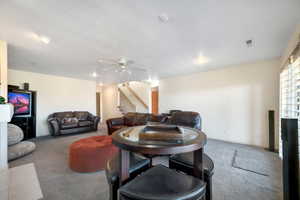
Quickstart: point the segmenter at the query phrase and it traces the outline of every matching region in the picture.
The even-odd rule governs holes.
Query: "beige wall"
[[[146,109],[138,100],[137,103],[141,108],[140,111],[143,112],[151,112],[150,106],[151,92],[151,86],[150,84],[146,82],[136,81],[131,81],[130,84],[130,86],[135,93],[139,96],[140,100],[141,98],[145,104],[148,105],[149,109]]]
[[[119,117],[123,114],[119,111],[118,106],[118,84],[108,84],[110,85],[106,85],[102,86],[102,90],[103,116],[103,120],[106,120],[110,118]],[[130,88],[135,91],[135,92],[149,107],[150,109],[150,100],[151,88],[150,84],[143,82],[138,82],[132,81],[134,82],[130,82]],[[131,103],[135,105],[137,109],[137,112],[148,112],[148,110],[144,108],[140,102],[124,87],[122,91],[131,102]]]
[[[7,123],[5,122],[0,122],[0,199],[5,197],[6,195],[7,197],[7,191],[5,185],[3,185],[7,180],[5,175],[3,170],[7,169]],[[0,96],[7,97],[7,46],[6,42],[2,41],[0,41]]]
[[[278,114],[279,88],[279,60],[267,61],[241,65],[213,71],[199,73],[191,75],[169,78],[160,80],[160,100],[160,112],[166,112],[171,109],[177,109],[200,112],[203,120],[203,129],[209,138],[213,138],[227,141],[266,147],[268,146],[268,110],[275,110]],[[277,135],[277,147],[278,145],[278,133]]]
[[[8,70],[8,80],[9,84],[14,85],[21,85],[25,82],[30,83],[30,90],[33,90],[37,91],[37,136],[49,135],[49,133],[46,120],[49,114],[54,112],[65,111],[88,111],[95,114],[96,108],[96,83],[93,81],[89,81],[70,78],[36,73],[13,70]]]
[[[0,96],[7,97],[7,46],[6,42],[0,40]]]
[[[104,121],[110,118],[118,117],[122,116],[122,115],[117,107],[118,105],[118,87],[116,84],[112,84],[110,85],[105,85],[102,87],[102,91],[103,115],[103,119]]]
[[[290,55],[295,48],[298,43],[300,40],[300,21],[299,24],[295,27],[295,31],[294,32],[291,36],[291,37],[283,54],[281,58],[281,67],[282,69],[285,65],[287,60],[290,56]]]

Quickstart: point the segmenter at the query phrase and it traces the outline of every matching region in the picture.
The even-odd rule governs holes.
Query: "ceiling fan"
[[[140,67],[142,65],[139,65],[135,62],[132,60],[127,59],[123,57],[122,57],[118,59],[108,59],[104,58],[98,59],[98,63],[99,63],[102,65],[108,66],[108,68],[105,68],[100,71],[104,72],[108,72],[112,71],[118,73],[127,73],[130,75],[133,73],[137,72],[138,73],[147,73],[147,70],[143,68]],[[139,67],[137,67],[138,65]]]

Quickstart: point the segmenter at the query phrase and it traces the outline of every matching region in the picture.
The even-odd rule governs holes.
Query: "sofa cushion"
[[[74,117],[70,117],[72,118],[65,118],[62,120],[61,127],[63,129],[75,128],[78,127],[78,119]]]
[[[173,113],[169,121],[169,123],[174,125],[185,126],[200,129],[201,131],[201,119],[200,114],[196,112],[183,111],[181,112],[177,112]]]
[[[64,118],[69,118],[74,117],[74,113],[72,112],[56,112],[58,113],[54,113],[53,116],[55,118],[57,118],[61,120]]]
[[[86,121],[88,119],[89,113],[84,111],[76,111],[78,112],[74,112],[74,116],[80,121]]]
[[[75,117],[65,117],[67,118],[63,118],[61,123],[64,124],[77,124],[78,123],[78,119]]]
[[[78,127],[78,126],[77,122],[76,124],[63,124],[61,125],[61,129],[69,129]]]
[[[149,120],[151,122],[159,122],[163,123],[167,120],[168,116],[167,114],[158,114],[160,115],[151,114]]]
[[[132,113],[131,112],[127,113],[124,117],[124,124],[127,126],[134,126],[135,119],[136,113]]]
[[[150,115],[146,113],[137,113],[135,117],[134,126],[144,125],[147,124],[148,121],[150,117]]]
[[[149,119],[150,117],[151,116],[147,113],[127,113],[124,117],[124,124],[127,126],[134,126],[145,125]]]
[[[93,124],[93,122],[89,121],[79,121],[79,126],[81,127],[88,126],[92,126]]]

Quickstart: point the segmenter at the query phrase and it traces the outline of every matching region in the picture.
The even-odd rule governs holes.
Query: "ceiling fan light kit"
[[[110,59],[102,58],[98,59],[98,62],[103,66],[108,67],[108,68],[100,70],[98,70],[104,73],[110,72],[124,74],[132,75],[134,73],[148,73],[146,69],[139,67],[139,66],[135,61],[127,59],[127,58],[122,57],[118,59]],[[135,65],[137,66],[134,66]]]

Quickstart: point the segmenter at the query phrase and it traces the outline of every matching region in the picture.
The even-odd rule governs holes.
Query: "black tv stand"
[[[22,129],[24,134],[24,139],[22,140],[26,140],[31,139],[36,137],[36,128],[35,121],[34,117],[13,117],[10,123],[14,124],[16,125]]]
[[[32,96],[31,109],[31,116],[14,116],[11,121],[12,124],[16,125],[22,129],[24,134],[24,139],[22,140],[26,140],[31,139],[36,137],[36,91],[24,90],[18,89],[17,87],[19,86],[9,86],[8,89],[9,92],[17,91],[26,92],[30,92]]]

